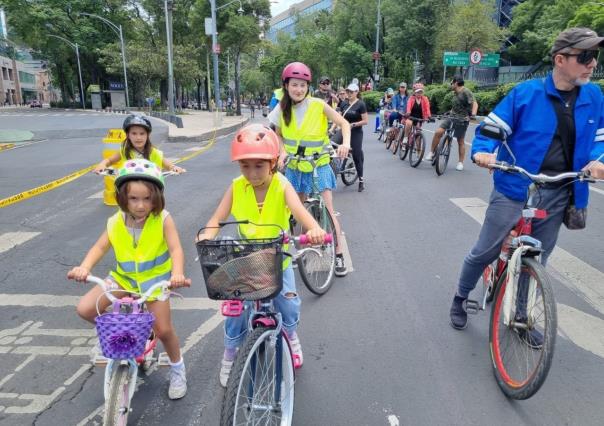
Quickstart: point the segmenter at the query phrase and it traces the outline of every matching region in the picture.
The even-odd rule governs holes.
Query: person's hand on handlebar
[[[181,174],[186,172],[187,170],[184,168],[174,165],[171,169],[171,171],[177,174]]]
[[[473,161],[480,167],[488,168],[489,164],[496,162],[496,154],[488,153],[476,153],[473,157]]]
[[[183,274],[173,274],[170,279],[170,284],[171,288],[186,287],[190,287],[191,283],[191,280],[186,278]]]
[[[342,159],[347,157],[348,153],[349,153],[350,147],[343,144],[338,146],[337,151],[338,157],[342,158]]]
[[[285,164],[285,160],[287,156],[286,152],[282,152],[279,157],[277,162],[277,166],[278,170],[283,170]]]
[[[90,272],[87,268],[80,266],[72,268],[68,273],[67,276],[68,279],[72,279],[78,282],[85,282]]]
[[[322,228],[317,226],[308,230],[306,233],[306,235],[312,244],[315,245],[323,244],[326,233]]]
[[[591,177],[595,179],[604,179],[604,164],[600,161],[595,160],[590,162],[581,170],[585,171],[589,171]]]

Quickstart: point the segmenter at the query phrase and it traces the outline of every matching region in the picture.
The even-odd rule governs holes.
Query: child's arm
[[[73,268],[68,272],[67,277],[69,279],[74,279],[80,282],[84,282],[92,269],[110,248],[110,242],[106,229],[89,251],[79,266]]]
[[[174,220],[172,218],[170,214],[165,218],[163,227],[164,229],[164,237],[166,241],[172,261],[172,272],[170,281],[173,288],[191,285],[191,280],[184,277],[184,254]]]
[[[162,169],[174,172],[178,174],[186,172],[186,169],[183,168],[175,165],[170,161],[164,157],[162,160]]]
[[[207,223],[203,232],[197,236],[196,241],[198,241],[214,239],[219,232],[219,226],[220,222],[225,221],[229,217],[232,206],[233,198],[232,184],[227,190],[213,215]]]
[[[291,184],[292,183],[286,182],[285,195],[286,203],[291,211],[295,219],[302,224],[303,228],[307,229],[306,235],[310,240],[312,244],[322,244],[326,233],[320,226],[312,216],[304,207],[298,195]]]
[[[105,169],[118,162],[119,161],[121,156],[119,152],[117,152],[108,158],[104,159],[97,165],[93,171],[97,174],[101,172]]]

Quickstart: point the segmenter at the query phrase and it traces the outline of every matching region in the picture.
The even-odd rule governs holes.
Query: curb
[[[201,133],[196,135],[190,136],[168,136],[168,142],[173,143],[171,142],[177,143],[181,142],[190,143],[198,143],[203,141],[212,139],[214,135],[217,137],[224,136],[231,133],[239,128],[244,126],[249,122],[249,118],[247,118],[239,123],[232,125],[220,128],[215,131],[213,130]]]

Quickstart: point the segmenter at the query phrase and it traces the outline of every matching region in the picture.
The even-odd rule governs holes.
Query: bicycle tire
[[[396,155],[402,143],[402,139],[404,138],[404,128],[400,128],[398,132],[391,148],[392,154]]]
[[[522,274],[527,273],[535,282],[535,300],[540,297],[542,306],[534,305],[527,308],[527,317],[532,317],[526,323],[530,329],[539,330],[543,336],[543,344],[541,348],[532,348],[521,338],[517,328],[502,323],[503,311],[503,303],[507,280],[497,287],[489,328],[489,340],[493,371],[497,382],[505,395],[512,399],[522,400],[527,399],[534,395],[544,383],[550,369],[553,357],[557,326],[557,320],[556,307],[550,280],[543,266],[536,259],[529,257],[522,257]],[[514,353],[512,359],[505,359],[508,350]],[[514,369],[512,365],[514,359],[518,359],[519,367]],[[534,362],[534,369],[528,366],[532,358]],[[526,373],[526,377],[519,377],[521,373]],[[525,358],[521,352],[522,348],[526,354]],[[544,323],[537,323],[538,319]],[[536,311],[541,308],[541,312]]]
[[[337,237],[334,224],[333,219],[325,206],[319,206],[318,202],[314,202],[306,205],[307,210],[325,231],[333,235],[333,242],[329,244],[325,244],[314,248],[321,252],[321,256],[313,251],[308,251],[298,258],[297,262],[299,274],[309,291],[316,295],[322,295],[326,293],[333,284],[335,273],[335,248],[337,244]]]
[[[294,367],[288,342],[282,331],[279,335],[280,344],[270,344],[275,332],[273,328],[258,327],[249,333],[244,343],[239,350],[228,381],[222,408],[220,424],[226,426],[241,424],[278,424],[284,426],[289,426],[292,422],[294,403]],[[275,388],[278,374],[276,368],[277,347],[281,347],[281,389],[279,401],[277,401]],[[253,421],[257,414],[263,423]]]
[[[408,141],[404,143],[402,139],[401,141],[398,153],[399,153],[399,159],[403,161],[405,160],[409,151],[409,145]]]
[[[109,395],[105,402],[105,406],[103,420],[103,426],[125,426],[130,412],[129,389],[129,365],[117,365],[112,373],[109,386]]]
[[[446,170],[450,154],[451,140],[450,136],[446,135],[439,143],[437,147],[435,159],[435,170],[438,176],[440,176],[444,174]]]
[[[398,131],[397,133],[398,128],[393,126],[388,133],[386,137],[386,150],[390,150],[392,144],[398,135]]]
[[[341,181],[347,186],[354,184],[358,179],[358,173],[351,154],[349,154],[346,158],[342,160],[342,165],[340,173]]]
[[[384,125],[382,125],[379,132],[378,137],[378,142],[385,142],[385,130],[386,130]]]
[[[411,167],[416,168],[421,164],[425,151],[425,145],[426,145],[424,136],[420,133],[416,134],[412,145],[409,150],[409,160]]]

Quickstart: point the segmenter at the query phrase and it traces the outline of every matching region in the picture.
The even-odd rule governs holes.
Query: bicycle
[[[383,120],[380,121],[380,127],[378,137],[377,139],[379,143],[379,141],[386,142],[385,137],[387,130],[387,128],[389,128],[388,124],[388,120],[391,112],[393,111],[391,110],[384,110],[383,113]]]
[[[450,153],[455,131],[455,126],[459,123],[468,121],[467,119],[454,116],[450,114],[445,114],[437,118],[442,119],[449,119],[449,125],[446,129],[443,137],[438,144],[432,160],[432,164],[435,168],[437,175],[440,176],[445,173],[449,159]]]
[[[420,164],[424,156],[426,143],[422,130],[422,126],[424,122],[432,122],[435,120],[429,119],[423,119],[411,118],[413,124],[408,138],[406,142],[401,142],[401,147],[399,151],[399,158],[404,161],[408,153],[409,155],[409,161],[411,166],[415,168]]]
[[[391,151],[393,155],[395,155],[402,140],[404,133],[404,123],[400,122],[399,120],[395,120],[390,128],[386,137],[386,149]]]
[[[304,161],[309,163],[313,170],[313,180],[312,191],[303,202],[306,209],[326,232],[333,235],[333,242],[324,244],[315,252],[308,252],[297,258],[298,271],[305,285],[313,294],[322,295],[326,293],[333,283],[335,272],[335,265],[337,241],[335,225],[332,217],[318,189],[318,175],[316,163],[325,156],[333,156],[331,152],[327,151],[320,154],[315,154],[308,156],[291,154],[286,157],[285,168],[290,161]],[[304,230],[292,217],[290,221],[290,231],[292,235],[303,234]]]
[[[488,303],[494,302],[490,315],[489,336],[491,360],[496,381],[506,396],[513,399],[527,399],[534,395],[544,383],[552,363],[557,329],[557,314],[552,285],[546,272],[539,260],[542,250],[540,241],[531,236],[533,220],[547,217],[547,211],[535,207],[540,185],[567,180],[597,182],[585,172],[568,172],[553,176],[541,174],[532,174],[520,167],[503,162],[497,162],[488,166],[509,173],[520,173],[532,181],[521,218],[504,241],[499,259],[485,268],[482,276],[483,294],[481,301],[467,299],[464,308],[468,314],[475,314],[486,309]],[[505,142],[505,133],[494,126],[484,125],[480,132],[486,136],[503,141],[503,145],[512,154]],[[539,332],[544,339],[540,346],[529,336],[531,332]]]
[[[167,300],[171,293],[169,289],[170,281],[163,281],[155,284],[144,293],[130,293],[116,285],[112,286],[102,279],[89,274],[86,281],[101,287],[105,291],[97,300],[97,308],[96,329],[103,356],[95,356],[92,360],[94,365],[106,365],[104,377],[104,393],[105,405],[103,419],[103,426],[116,425],[123,426],[127,424],[128,415],[132,411],[131,403],[136,387],[139,368],[148,373],[154,364],[165,366],[169,365],[169,360],[165,352],[156,357],[157,340],[152,330],[155,318],[146,308],[145,302],[157,288],[162,288],[162,294],[157,300]],[[99,301],[102,296],[108,297],[112,304],[110,313],[100,314],[98,306]],[[119,298],[115,297],[111,292],[128,292],[131,296]],[[131,297],[138,295],[138,299]]]
[[[358,179],[357,171],[352,155],[352,149],[350,149],[348,154],[346,158],[341,159],[336,155],[333,154],[339,145],[331,141],[331,146],[333,150],[331,154],[330,165],[335,175],[340,177],[343,183],[347,186],[354,184]]]
[[[259,424],[277,424],[285,426],[292,424],[294,401],[295,368],[299,368],[300,360],[292,354],[288,336],[283,327],[281,314],[276,312],[272,300],[281,292],[283,285],[283,266],[284,246],[291,240],[278,225],[260,225],[245,221],[221,222],[219,227],[236,224],[251,224],[257,226],[274,226],[280,229],[279,236],[271,239],[234,239],[228,238],[198,241],[196,245],[208,296],[212,300],[224,300],[221,311],[224,316],[238,317],[247,311],[248,333],[244,342],[238,351],[229,378],[221,412],[220,425]],[[292,239],[304,245],[308,242],[305,235]],[[315,250],[314,247],[300,250]],[[198,230],[198,236],[205,228]]]

